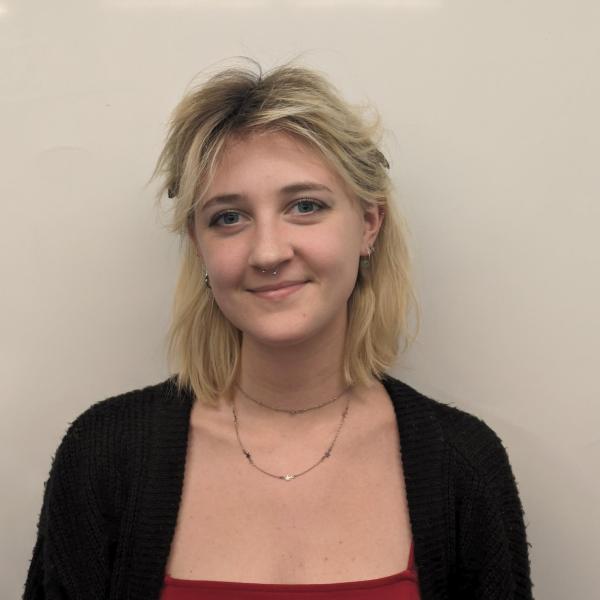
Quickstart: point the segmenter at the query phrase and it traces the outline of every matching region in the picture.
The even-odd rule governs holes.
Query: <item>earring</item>
[[[204,279],[205,285],[208,289],[212,289],[210,283],[208,274],[205,270]]]
[[[369,246],[368,251],[368,255],[365,257],[361,257],[360,264],[361,267],[366,268],[370,266],[371,262],[371,256],[374,252],[374,248],[373,246]]]

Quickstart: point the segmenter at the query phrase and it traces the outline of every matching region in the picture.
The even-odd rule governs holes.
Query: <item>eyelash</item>
[[[292,204],[292,206],[296,206],[302,203],[306,203],[314,205],[318,209],[308,213],[299,213],[301,214],[312,215],[323,210],[327,208],[327,206],[321,202],[310,198],[301,198]],[[240,213],[237,211],[229,209],[230,210],[225,210],[215,215],[211,220],[208,227],[220,227],[218,226],[229,227],[226,225],[218,225],[217,221],[222,217],[231,214],[239,215]],[[239,223],[235,223],[228,225],[231,226],[236,225]]]

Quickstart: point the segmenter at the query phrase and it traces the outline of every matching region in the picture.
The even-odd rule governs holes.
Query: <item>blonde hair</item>
[[[238,372],[242,336],[240,331],[224,316],[203,280],[203,266],[188,232],[195,209],[210,183],[227,140],[234,135],[270,131],[286,132],[315,148],[341,177],[363,206],[378,205],[385,214],[368,266],[359,268],[356,285],[348,301],[348,324],[344,349],[344,378],[347,385],[369,383],[375,375],[378,379],[393,364],[401,344],[404,351],[413,339],[408,330],[409,309],[417,307],[409,269],[410,260],[404,223],[393,203],[387,161],[376,145],[380,135],[380,121],[378,115],[369,123],[362,115],[363,108],[347,104],[326,78],[314,70],[288,63],[263,74],[259,64],[249,59],[251,65],[226,68],[187,93],[174,110],[165,144],[153,174],[163,178],[159,199],[166,193],[173,199],[171,230],[182,235],[183,255],[174,301],[172,322],[169,332],[168,354],[171,367],[177,374],[178,386],[192,389],[197,398],[214,405],[219,396],[230,393]]]

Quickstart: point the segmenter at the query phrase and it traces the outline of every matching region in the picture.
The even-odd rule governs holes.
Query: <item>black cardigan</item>
[[[193,401],[191,393],[177,393],[174,377],[160,384],[105,400],[89,408],[71,425],[56,454],[46,486],[36,542],[25,588],[24,599],[153,600],[159,597],[177,517],[182,488],[190,412]],[[397,417],[410,518],[422,600],[532,599],[528,552],[521,504],[507,455],[499,438],[484,422],[464,412],[428,398],[393,377],[385,376],[382,381],[393,403]]]

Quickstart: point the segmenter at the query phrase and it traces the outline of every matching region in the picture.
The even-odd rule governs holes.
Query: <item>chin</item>
[[[318,344],[320,338],[328,333],[332,333],[338,329],[334,323],[335,319],[322,321],[314,318],[309,322],[306,318],[295,321],[291,315],[285,318],[276,319],[272,316],[265,319],[264,327],[260,327],[261,322],[255,322],[253,327],[242,329],[243,335],[254,343],[275,348],[283,348],[296,346],[313,340]]]

